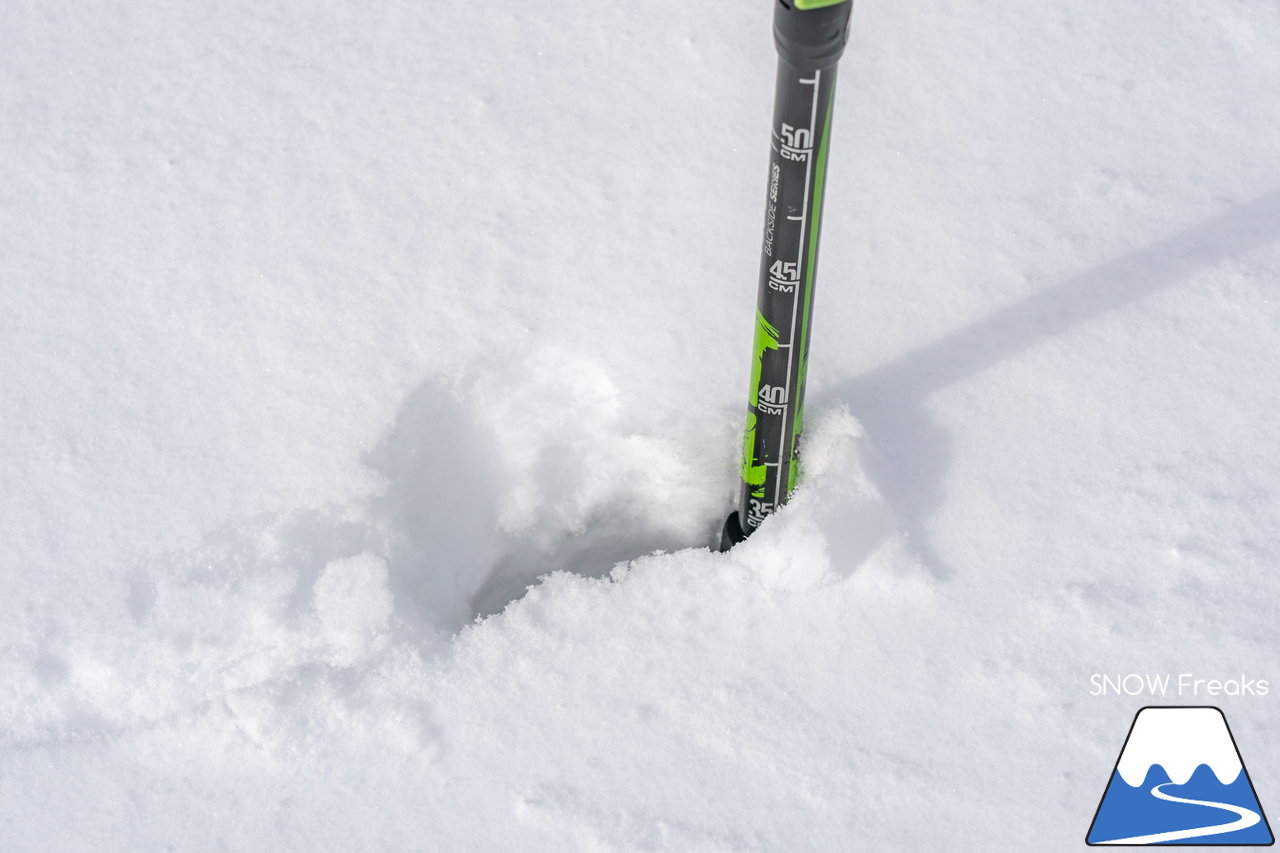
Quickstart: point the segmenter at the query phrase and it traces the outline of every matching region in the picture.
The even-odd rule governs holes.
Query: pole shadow
[[[953,572],[930,545],[927,524],[941,502],[941,488],[951,457],[951,438],[922,407],[931,394],[971,377],[1049,337],[1063,333],[1177,285],[1197,271],[1280,238],[1280,189],[1276,189],[1117,259],[1099,265],[1022,299],[946,336],[911,351],[886,364],[814,395],[822,406],[845,402],[863,423],[880,452],[867,458],[868,474],[896,512],[923,559],[938,579],[949,577]]]

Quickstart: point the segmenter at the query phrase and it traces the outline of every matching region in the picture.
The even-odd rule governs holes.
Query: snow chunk
[[[869,450],[861,423],[843,407],[815,412],[806,434],[801,462],[803,478],[791,501],[766,520],[761,529],[731,551],[731,559],[749,566],[760,582],[774,589],[799,591],[829,584],[849,575],[892,534],[896,525],[890,508],[867,475],[863,457]]]
[[[382,557],[367,552],[354,556],[329,562],[314,586],[315,608],[332,648],[331,662],[341,666],[352,665],[373,651],[387,630],[393,609],[393,597],[388,587],[389,572],[386,562]]]

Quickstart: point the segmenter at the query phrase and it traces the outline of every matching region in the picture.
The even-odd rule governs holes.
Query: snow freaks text
[[[1202,678],[1190,673],[1169,674],[1137,673],[1106,674],[1094,673],[1090,676],[1090,696],[1174,696],[1178,697],[1265,696],[1269,694],[1268,680],[1248,677],[1244,674],[1226,679],[1212,678]]]

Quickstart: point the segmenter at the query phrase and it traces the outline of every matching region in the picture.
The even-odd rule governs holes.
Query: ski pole
[[[774,27],[778,58],[764,234],[761,257],[747,421],[743,440],[742,479],[738,509],[725,520],[720,548],[725,551],[754,531],[787,497],[796,484],[798,447],[803,425],[803,405],[826,168],[837,65],[847,40],[852,0],[774,0]]]

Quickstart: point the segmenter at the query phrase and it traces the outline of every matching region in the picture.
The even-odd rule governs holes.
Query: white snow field
[[[0,851],[322,851],[676,850],[1061,851],[1080,849],[1134,713],[1145,704],[1218,705],[1226,713],[1264,809],[1280,806],[1280,5],[1262,0],[1104,1],[859,0],[837,94],[812,349],[805,481],[792,503],[729,555],[707,550],[733,500],[748,375],[775,65],[767,0],[621,3],[0,0]],[[1091,674],[1137,672],[1269,680],[1270,695],[1091,696]]]

